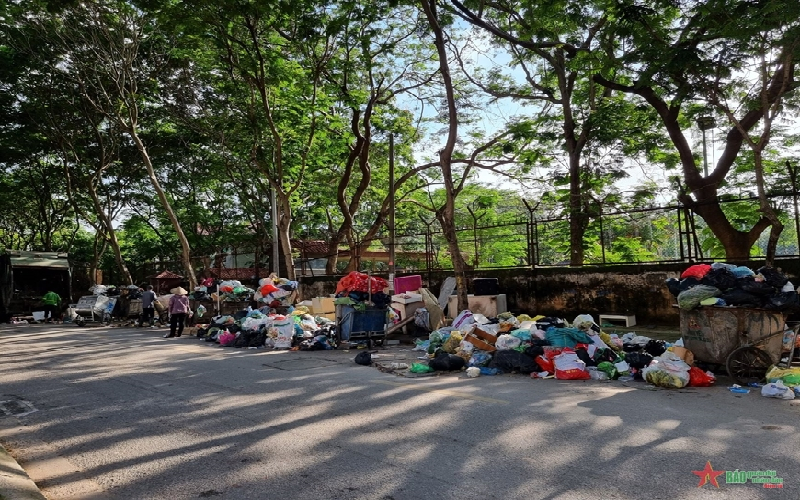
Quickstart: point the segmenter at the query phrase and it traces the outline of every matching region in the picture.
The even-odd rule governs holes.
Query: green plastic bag
[[[420,363],[412,363],[412,364],[409,370],[412,373],[427,373],[435,371],[430,367],[427,365]]]
[[[615,366],[610,362],[606,361],[598,364],[597,369],[607,374],[609,378],[613,380],[617,378],[617,370]]]

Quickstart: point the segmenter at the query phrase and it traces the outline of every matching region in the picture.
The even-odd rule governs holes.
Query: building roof
[[[69,270],[70,266],[67,253],[51,252],[37,252],[8,250],[12,267],[17,267],[51,269]]]
[[[183,277],[177,274],[171,272],[167,270],[166,270],[161,273],[155,276],[154,278],[157,279],[182,279]]]

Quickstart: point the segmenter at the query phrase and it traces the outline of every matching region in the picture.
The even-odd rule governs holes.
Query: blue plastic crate
[[[348,340],[352,337],[367,336],[360,334],[365,334],[369,332],[384,332],[386,322],[387,312],[387,308],[370,307],[368,306],[365,311],[358,311],[353,306],[345,305],[341,307],[341,316],[339,334],[341,340]]]

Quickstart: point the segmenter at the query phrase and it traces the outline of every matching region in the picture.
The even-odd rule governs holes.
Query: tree
[[[701,217],[721,243],[729,260],[748,260],[752,246],[762,232],[776,222],[764,205],[762,217],[748,230],[740,230],[728,220],[718,201],[719,194],[748,134],[764,124],[764,119],[780,109],[780,100],[796,91],[795,66],[800,37],[800,4],[791,0],[769,0],[757,3],[724,1],[711,1],[677,5],[671,1],[651,0],[634,4],[625,2],[608,7],[609,20],[604,29],[613,31],[618,41],[614,49],[604,53],[594,80],[609,88],[638,96],[657,112],[678,154],[678,163],[683,173],[679,196],[680,201]],[[733,98],[741,87],[749,64],[758,61],[763,53],[766,65],[775,69],[768,75],[757,71],[763,79],[754,94],[737,98],[738,113],[725,138],[725,146],[713,171],[706,175],[702,173],[683,130],[704,111],[703,103],[712,104],[723,96]],[[752,44],[753,38],[769,44]]]
[[[82,99],[99,114],[113,123],[131,139],[145,167],[148,178],[178,238],[184,270],[191,287],[196,286],[196,279],[191,261],[191,248],[169,199],[162,188],[160,179],[141,134],[141,120],[154,108],[154,103],[147,100],[155,95],[153,89],[169,64],[170,43],[159,31],[151,14],[122,0],[101,5],[93,2],[82,3],[68,8],[58,14],[32,13],[23,21],[31,24],[61,57],[55,68],[61,72],[63,77],[75,85]]]

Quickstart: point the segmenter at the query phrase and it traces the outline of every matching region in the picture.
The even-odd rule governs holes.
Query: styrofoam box
[[[414,303],[418,302],[422,302],[422,295],[413,293],[408,293],[404,294],[397,294],[392,296],[392,302],[404,304]]]

